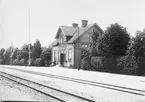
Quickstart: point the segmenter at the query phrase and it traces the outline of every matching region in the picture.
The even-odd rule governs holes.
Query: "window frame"
[[[88,44],[82,44],[81,47],[83,48],[87,48],[88,46]]]
[[[68,61],[72,61],[72,48],[69,48],[68,51]]]

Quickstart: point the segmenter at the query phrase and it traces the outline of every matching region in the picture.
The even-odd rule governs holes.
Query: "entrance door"
[[[60,56],[60,64],[63,65],[64,65],[65,57],[65,53],[61,53]]]

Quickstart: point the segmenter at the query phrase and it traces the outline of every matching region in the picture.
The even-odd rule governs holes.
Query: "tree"
[[[12,59],[16,59],[17,54],[19,50],[18,48],[15,48],[12,55]]]
[[[41,54],[42,50],[41,49],[41,44],[39,40],[36,40],[36,41],[33,46],[32,51],[32,58],[35,59],[39,58]]]
[[[3,54],[5,60],[5,64],[10,64],[11,59],[12,55],[12,53],[14,50],[14,46],[10,46]]]
[[[44,60],[47,64],[48,66],[50,64],[51,58],[52,57],[51,54],[51,48],[46,48],[45,50],[44,48],[41,54],[40,58]]]
[[[98,39],[100,35],[101,37],[101,34],[97,31],[93,30],[93,32],[91,36],[91,43],[89,47],[90,51],[88,51],[92,53],[89,53],[93,56],[98,56],[99,55],[98,50]]]
[[[137,31],[136,33],[136,37],[131,40],[130,45],[128,48],[128,49],[127,53],[136,57],[136,58],[140,57],[144,57],[145,55],[145,31],[140,32],[142,31]]]
[[[130,42],[131,44],[128,48],[127,54],[128,53],[130,55],[132,55],[136,57],[138,61],[138,75],[144,75],[145,73],[145,61],[144,63],[145,59],[144,56],[145,58],[145,30],[142,31],[137,31],[136,33],[136,37]]]
[[[4,64],[4,55],[5,49],[3,48],[1,49],[0,50],[0,64]]]
[[[4,59],[4,55],[3,57],[5,50],[3,47],[1,50],[0,48],[0,58],[3,59]]]
[[[125,28],[117,23],[113,24],[112,24],[108,27],[107,28],[107,29],[103,35],[99,37],[98,42],[98,50],[99,54],[102,54],[100,55],[108,57],[110,56],[117,57],[126,55],[127,48],[129,44],[130,38],[129,34],[126,29],[127,28]]]
[[[29,45],[25,44],[21,47],[22,52],[23,51],[29,51]]]

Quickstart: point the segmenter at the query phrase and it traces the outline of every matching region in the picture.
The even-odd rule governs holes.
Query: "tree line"
[[[92,40],[90,45],[89,48],[83,48],[82,51],[82,58],[81,63],[80,65],[81,69],[88,70],[99,71],[104,72],[108,72],[120,74],[139,75],[143,76],[144,74],[145,76],[145,29],[142,31],[136,31],[135,36],[136,37],[131,36],[127,31],[125,27],[122,26],[117,23],[113,24],[111,24],[104,32],[104,34],[100,35],[95,31],[93,32],[92,36]]]
[[[96,71],[113,73],[122,74],[137,75],[144,76],[145,74],[145,28],[141,31],[136,31],[135,36],[135,37],[131,36],[126,29],[126,28],[117,23],[115,23],[107,27],[103,34],[99,35],[97,31],[93,31],[91,38],[91,42],[88,48],[82,48],[81,57],[80,68],[84,70],[89,70]],[[25,44],[20,48],[14,48],[14,46],[10,46],[9,48],[5,49],[4,48],[0,49],[0,64],[13,65],[28,65],[29,57],[29,45],[30,47],[30,53],[31,59],[30,57],[31,66],[49,66],[51,63],[51,48],[42,47],[40,42],[41,41],[37,40],[36,41],[33,45],[31,44]]]
[[[37,40],[36,41],[32,46],[31,42],[30,44],[25,44],[20,47],[22,48],[14,48],[14,46],[10,46],[9,48],[5,49],[4,48],[0,49],[0,64],[9,65],[28,65],[29,63],[29,46],[30,48],[30,65],[33,66],[49,66],[51,62],[51,48],[42,47],[40,42],[41,41]]]

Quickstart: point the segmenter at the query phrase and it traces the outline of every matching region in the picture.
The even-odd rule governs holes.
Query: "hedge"
[[[116,65],[120,68],[120,72],[123,74],[136,75],[137,75],[138,69],[138,60],[133,56],[126,55],[128,56],[124,56],[117,59],[118,60],[118,64]]]

